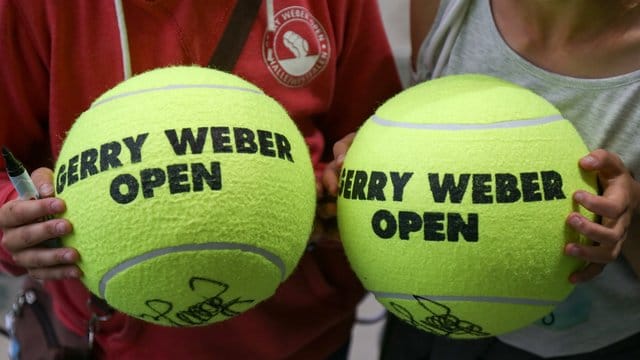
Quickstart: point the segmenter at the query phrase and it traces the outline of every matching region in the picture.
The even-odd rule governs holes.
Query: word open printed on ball
[[[380,208],[371,215],[371,229],[380,239],[392,239],[409,240],[413,234],[426,241],[455,241],[462,240],[476,243],[479,239],[479,216],[477,212],[468,213],[431,211],[427,209],[421,210],[400,210],[396,213],[384,207],[385,201],[403,202],[405,188],[414,176],[414,172],[382,171],[371,171],[343,168],[340,177],[339,196],[345,199],[381,203]],[[552,170],[523,172],[518,174],[502,173],[494,173],[462,174],[429,172],[417,175],[426,177],[422,183],[427,185],[423,195],[425,204],[460,204],[464,200],[476,204],[507,204],[519,202],[529,202],[562,200],[567,198],[562,187],[562,176],[558,171]]]
[[[263,129],[254,130],[241,127],[213,126],[211,127],[167,129],[163,131],[164,137],[177,159],[188,154],[201,154],[206,151],[210,151],[214,154],[234,153],[270,157],[294,162],[291,152],[291,145],[286,136]],[[135,200],[140,194],[145,198],[153,198],[156,188],[167,185],[170,194],[204,191],[206,186],[210,190],[222,190],[222,176],[221,161],[213,161],[208,164],[197,162],[188,163],[175,161],[164,168],[142,168],[138,174],[122,173],[114,177],[109,188],[109,196],[117,203],[126,204]],[[59,195],[68,187],[99,173],[122,167],[125,164],[144,164],[143,147],[150,134],[144,133],[91,147],[69,158],[68,162],[59,166],[57,170],[56,191]]]

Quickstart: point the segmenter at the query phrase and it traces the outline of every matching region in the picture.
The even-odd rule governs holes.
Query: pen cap
[[[20,199],[23,200],[33,200],[39,198],[39,194],[30,176],[30,175],[20,161],[16,159],[13,155],[4,145],[2,148],[2,155],[6,165],[6,169],[10,180],[17,192]],[[46,243],[47,246],[56,246],[58,240],[53,240]]]
[[[10,177],[15,177],[21,175],[26,172],[26,171],[22,163],[14,157],[14,155],[10,152],[8,148],[2,145],[2,156],[4,160],[7,172]]]

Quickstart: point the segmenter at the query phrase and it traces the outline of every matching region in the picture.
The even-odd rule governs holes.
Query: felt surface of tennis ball
[[[103,94],[77,120],[68,133],[55,167],[56,193],[66,202],[67,210],[63,215],[73,224],[73,233],[64,238],[65,245],[79,250],[84,284],[113,307],[134,317],[157,324],[171,326],[198,326],[226,320],[247,310],[273,295],[278,286],[292,273],[305,249],[315,213],[315,179],[307,146],[300,132],[283,107],[257,87],[235,75],[200,67],[178,66],[149,71],[128,79]]]
[[[593,215],[577,207],[571,196],[580,189],[596,193],[596,177],[580,170],[578,160],[589,152],[573,126],[551,103],[525,88],[493,77],[469,74],[448,76],[411,87],[385,102],[358,132],[347,154],[341,171],[338,204],[338,223],[345,250],[353,268],[364,284],[387,309],[406,322],[422,330],[455,338],[478,338],[505,333],[525,326],[545,316],[573,290],[568,275],[584,266],[581,261],[563,254],[565,243],[587,241],[565,223],[571,211],[582,211],[587,218]]]

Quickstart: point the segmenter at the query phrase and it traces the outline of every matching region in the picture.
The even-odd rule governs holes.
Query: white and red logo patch
[[[264,60],[272,74],[284,85],[290,87],[301,87],[306,85],[322,71],[328,64],[331,54],[330,43],[325,29],[309,11],[303,7],[293,6],[280,10],[274,17],[275,32],[266,32],[263,44],[263,54]]]

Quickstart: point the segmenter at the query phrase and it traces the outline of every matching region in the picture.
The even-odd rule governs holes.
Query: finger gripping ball
[[[580,171],[577,160],[589,152],[572,124],[549,102],[523,87],[488,76],[468,74],[450,76],[426,82],[407,89],[384,103],[358,132],[347,154],[341,171],[338,204],[338,222],[346,253],[354,270],[365,285],[387,309],[406,322],[425,331],[456,338],[477,338],[500,334],[523,327],[548,314],[573,289],[567,277],[582,266],[581,262],[562,253],[565,243],[586,241],[565,224],[567,216],[578,209],[571,196],[578,189],[595,192],[595,176]]]
[[[283,107],[255,86],[235,75],[198,67],[179,66],[153,70],[130,78],[104,93],[76,121],[67,135],[55,167],[56,194],[66,202],[67,210],[63,216],[73,224],[73,233],[64,238],[65,245],[79,250],[84,282],[88,289],[117,309],[142,320],[167,326],[197,326],[222,321],[249,309],[270,296],[291,273],[301,257],[311,230],[315,208],[315,181],[308,149],[301,134]]]

